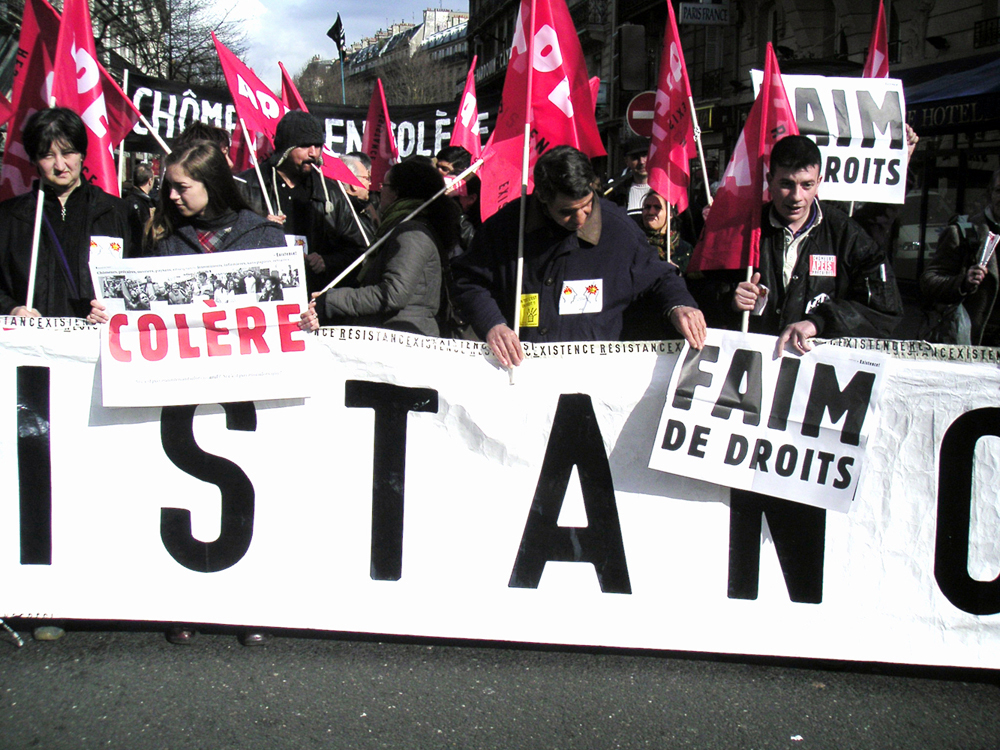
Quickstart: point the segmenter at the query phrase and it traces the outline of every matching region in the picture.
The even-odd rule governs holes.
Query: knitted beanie
[[[292,148],[315,145],[322,146],[325,142],[325,135],[317,119],[307,112],[294,110],[286,113],[278,123],[275,134],[275,153],[284,154]]]

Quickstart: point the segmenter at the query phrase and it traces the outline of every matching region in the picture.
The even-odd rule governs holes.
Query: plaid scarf
[[[203,253],[213,253],[221,247],[226,237],[231,231],[237,217],[236,212],[229,211],[221,216],[211,219],[199,217],[191,221]]]
[[[231,231],[231,227],[220,230],[202,229],[196,229],[196,235],[203,253],[214,253],[222,243],[227,234]]]

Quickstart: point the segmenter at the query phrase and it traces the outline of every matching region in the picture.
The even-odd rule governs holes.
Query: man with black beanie
[[[269,214],[263,193],[266,189],[272,212],[268,218],[282,224],[286,235],[296,238],[296,242],[303,243],[306,256],[307,287],[310,292],[319,290],[361,254],[367,246],[347,200],[337,183],[324,177],[321,170],[324,133],[316,118],[304,111],[288,111],[280,121],[276,129],[274,153],[260,165],[263,187],[252,169],[240,175],[247,181],[251,206],[261,214]]]

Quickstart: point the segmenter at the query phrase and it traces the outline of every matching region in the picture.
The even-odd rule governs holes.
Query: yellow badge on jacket
[[[539,294],[521,294],[520,319],[519,325],[521,328],[538,327],[539,323]]]

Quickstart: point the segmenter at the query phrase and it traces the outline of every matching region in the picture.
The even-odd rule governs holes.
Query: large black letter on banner
[[[1000,613],[1000,575],[992,581],[985,582],[972,579],[968,572],[968,555],[975,446],[982,436],[1000,436],[1000,408],[981,408],[966,413],[957,418],[946,431],[941,444],[938,479],[937,520],[934,574],[942,593],[957,607],[973,615],[991,615]]]
[[[756,600],[758,593],[762,522],[762,516],[766,516],[790,599],[795,602],[819,604],[822,600],[826,510],[743,490],[731,489],[730,537],[728,598]]]
[[[602,592],[631,594],[630,585],[610,466],[590,396],[585,394],[562,394],[559,399],[533,500],[509,583],[509,587],[538,588],[546,561],[590,562],[594,566]],[[558,526],[558,519],[574,464],[577,468],[589,526],[581,528],[566,528]]]
[[[178,563],[193,571],[207,573],[225,570],[240,561],[249,548],[253,533],[255,502],[255,492],[251,481],[238,465],[228,460],[203,451],[194,440],[193,427],[196,405],[164,407],[161,412],[161,442],[166,456],[182,471],[202,481],[217,485],[221,493],[220,535],[214,542],[203,542],[193,537],[191,530],[191,512],[187,509],[161,508],[161,538],[165,548]],[[256,431],[256,412],[253,402],[223,403],[227,430]]]
[[[20,516],[20,564],[25,565],[51,565],[52,553],[52,534],[50,426],[50,371],[47,367],[21,366],[16,369],[17,439]]]
[[[835,367],[825,364],[817,364],[801,429],[802,434],[811,437],[819,437],[823,413],[828,409],[834,423],[847,413],[841,432],[841,443],[859,446],[860,436],[870,401],[876,373],[865,371],[856,371],[848,385],[841,390],[838,382]]]
[[[410,388],[384,383],[350,380],[345,382],[345,405],[349,408],[371,408],[375,410],[372,500],[372,530],[370,575],[373,580],[399,580],[402,572],[402,558],[407,418],[409,412],[438,412],[438,392],[427,388]]]

